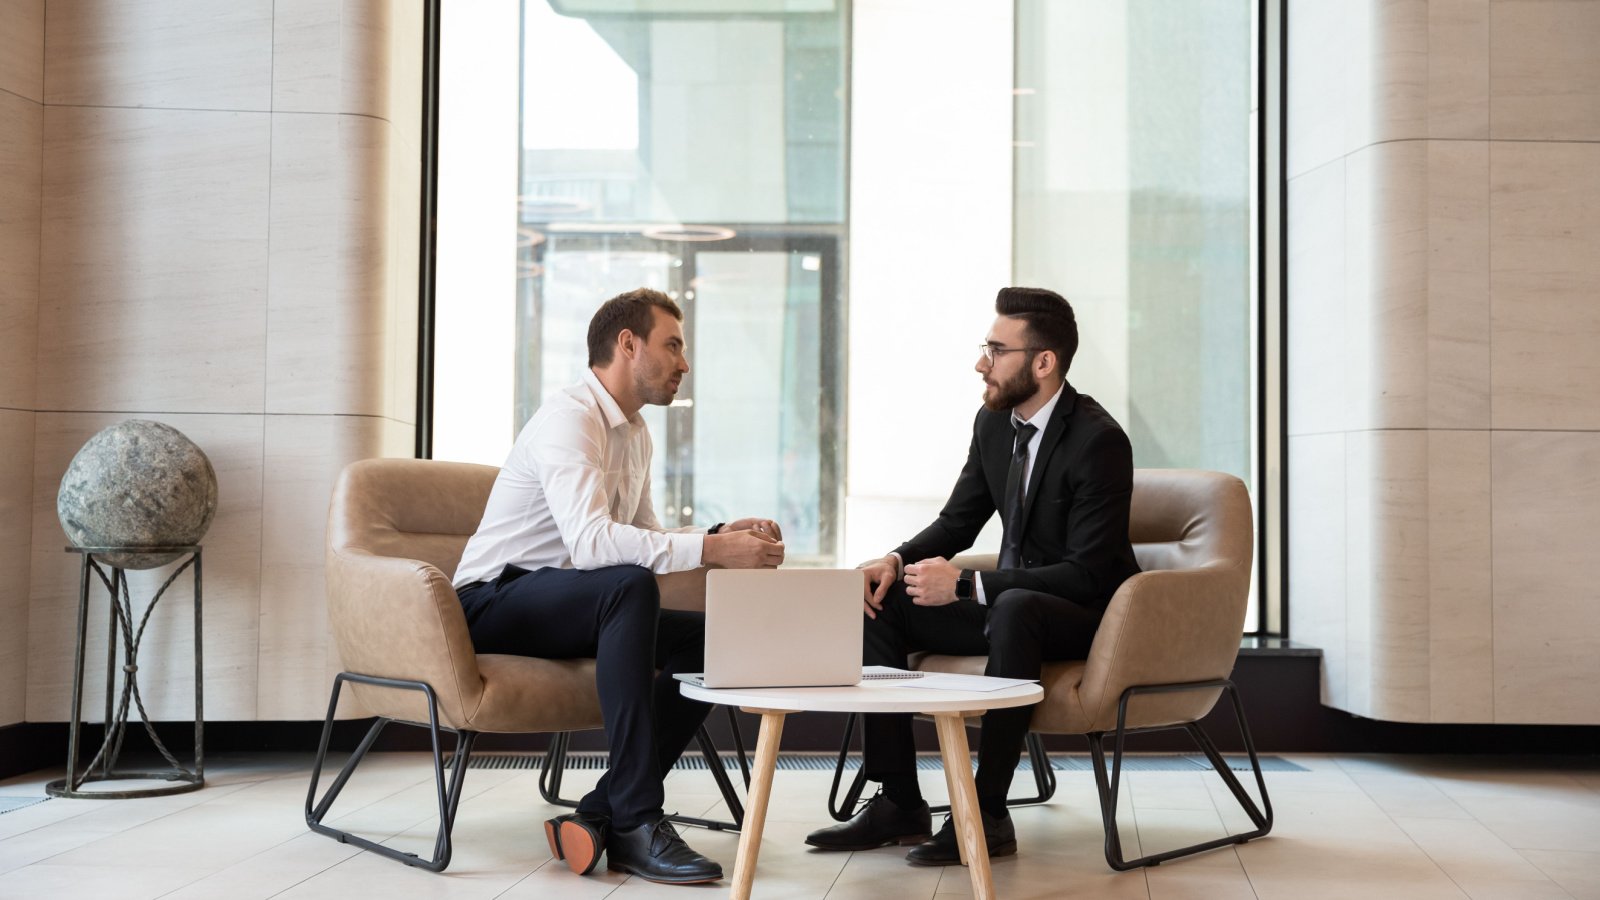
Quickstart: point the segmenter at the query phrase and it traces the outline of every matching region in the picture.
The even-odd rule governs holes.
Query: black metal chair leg
[[[1273,814],[1261,767],[1235,686],[1228,679],[1204,682],[1130,687],[1124,692],[1119,702],[1117,729],[1110,735],[1114,742],[1112,765],[1108,775],[1104,746],[1105,732],[1087,733],[1105,831],[1105,853],[1108,864],[1114,869],[1120,871],[1151,865],[1228,845],[1244,843],[1269,833],[1273,823]],[[1126,735],[1147,732],[1182,729],[1195,741],[1256,827],[1251,831],[1233,834],[1181,848],[1146,855],[1134,860],[1124,859],[1116,818],[1122,761]],[[1223,689],[1231,699],[1261,798],[1260,807],[1238,781],[1210,738],[1197,722],[1156,728],[1130,729],[1126,727],[1127,706],[1132,697],[1148,693],[1163,693]]]
[[[837,821],[846,821],[854,815],[866,782],[865,766],[859,768],[842,802],[838,797],[839,788],[848,757],[852,735],[859,720],[859,715],[852,713],[847,718],[828,799],[830,817]]]
[[[730,730],[735,747],[736,756],[746,790],[750,788],[751,774],[746,751],[734,705],[724,706],[727,716]]]
[[[848,757],[850,741],[859,716],[852,713],[847,720],[829,795],[829,814],[836,821],[846,821],[854,814],[866,783],[865,766],[859,769],[843,799],[839,799],[839,790]],[[1007,807],[1013,807],[1041,804],[1050,801],[1058,785],[1040,734],[1030,732],[1025,739],[1037,793],[1028,797],[1007,798]],[[935,814],[951,811],[948,804],[929,808]]]
[[[675,814],[669,817],[674,823],[703,827],[713,830],[740,831],[745,810],[721,762],[720,755],[705,728],[701,726],[697,731],[696,740],[733,819],[726,821]],[[553,736],[542,765],[539,783],[540,794],[547,803],[576,809],[578,801],[561,797],[560,791],[570,749],[571,732],[563,732]],[[742,769],[748,772],[748,763],[740,740],[739,745],[739,761]]]
[[[372,677],[345,672],[336,676],[305,803],[305,819],[310,830],[409,865],[440,873],[448,866],[452,854],[451,835],[476,732],[458,730],[453,769],[447,786],[440,737],[441,728],[438,723],[437,698],[432,688],[424,682]],[[324,824],[323,820],[352,774],[370,750],[380,733],[392,720],[380,717],[374,723],[319,802],[315,796],[326,756],[339,695],[345,681],[397,689],[421,691],[427,699],[436,797],[440,823],[431,858],[424,860],[418,856]]]
[[[542,764],[538,785],[541,796],[548,803],[573,808],[577,807],[577,802],[560,797],[561,782],[565,771],[571,732],[561,732],[552,735],[551,741]]]

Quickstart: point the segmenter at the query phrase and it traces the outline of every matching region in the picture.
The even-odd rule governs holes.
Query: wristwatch
[[[972,569],[961,569],[958,575],[955,588],[955,595],[957,599],[963,601],[974,600],[976,596],[976,590],[974,580],[976,576]]]

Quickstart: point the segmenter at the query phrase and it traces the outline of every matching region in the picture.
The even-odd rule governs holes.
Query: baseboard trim
[[[1399,723],[1365,719],[1318,703],[1320,659],[1314,654],[1271,652],[1240,655],[1234,674],[1258,749],[1262,752],[1516,754],[1595,755],[1600,745],[1600,725],[1467,725]],[[206,755],[314,751],[321,736],[321,721],[208,721],[205,727]],[[0,779],[64,764],[67,746],[66,723],[20,723],[0,728]],[[811,713],[792,717],[783,731],[785,751],[837,751],[845,720],[842,714]],[[484,752],[542,752],[550,738],[543,734],[481,735],[476,748]],[[1231,706],[1222,703],[1202,722],[1224,753],[1241,750]],[[375,750],[417,751],[430,749],[426,729],[396,726],[386,729]],[[1191,752],[1187,737],[1180,731],[1130,737],[1128,749],[1141,752]],[[337,722],[329,746],[336,752],[352,751],[370,725],[371,718]],[[193,723],[158,723],[157,732],[181,760],[192,750]],[[734,744],[725,713],[714,711],[706,726],[720,749],[732,751]],[[570,748],[575,751],[604,751],[604,733],[596,730],[575,734]],[[1083,752],[1085,745],[1081,736],[1045,736],[1045,746],[1052,752]],[[757,718],[740,712],[740,729],[746,750],[754,750]],[[931,724],[916,725],[918,749],[933,750],[938,747]],[[137,728],[129,731],[127,754],[146,752],[149,743]],[[85,727],[85,762],[98,746],[101,730],[98,725]]]

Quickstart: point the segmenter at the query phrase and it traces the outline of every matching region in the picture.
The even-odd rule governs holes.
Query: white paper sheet
[[[898,687],[938,690],[991,692],[1007,688],[1038,683],[1033,680],[978,676],[944,673],[925,673],[924,678],[908,680],[902,683],[896,683]]]

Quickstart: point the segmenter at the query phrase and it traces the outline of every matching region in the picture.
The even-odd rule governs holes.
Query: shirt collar
[[[1026,423],[1034,426],[1038,431],[1042,432],[1048,424],[1055,408],[1062,396],[1066,382],[1064,380],[1052,396]],[[1014,427],[1024,422],[1017,417],[1014,408],[1011,417],[1011,421]]]
[[[614,429],[625,424],[632,424],[631,420],[624,415],[614,398],[600,381],[591,368],[585,366],[581,374],[582,380],[594,396],[597,404],[603,414],[608,428]]]

